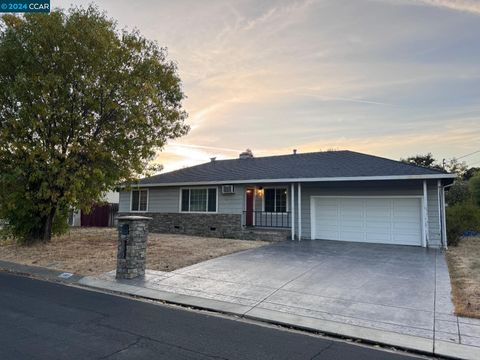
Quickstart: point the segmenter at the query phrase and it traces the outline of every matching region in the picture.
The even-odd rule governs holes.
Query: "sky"
[[[155,159],[168,171],[209,161],[212,156],[218,159],[236,158],[241,151],[250,148],[256,157],[291,153],[293,149],[303,152],[347,149],[396,159],[431,152],[437,159],[459,157],[480,150],[480,0],[294,0],[290,1],[256,0],[134,0],[96,0],[95,4],[118,22],[120,28],[137,29],[146,37],[168,48],[169,59],[176,61],[186,97],[183,105],[189,116],[187,122],[192,128],[187,136],[170,141]],[[480,152],[460,159],[472,166],[480,166]],[[52,6],[68,8],[72,2],[52,0]],[[78,5],[88,5],[91,1],[73,1]]]

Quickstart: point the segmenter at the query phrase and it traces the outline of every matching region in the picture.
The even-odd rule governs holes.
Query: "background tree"
[[[175,64],[166,58],[166,50],[143,37],[136,31],[118,30],[116,23],[91,6],[86,9],[77,8],[45,14],[27,14],[23,16],[3,15],[0,29],[0,217],[8,221],[7,231],[26,242],[49,241],[53,232],[59,232],[66,224],[66,216],[70,208],[88,209],[104,192],[112,189],[121,182],[133,182],[167,140],[187,134],[188,128],[184,123],[186,116],[181,104],[184,96]]]
[[[402,162],[419,166],[436,169],[439,170],[443,170],[442,166],[437,163],[435,159],[431,153],[429,153],[425,155],[419,155],[411,156],[405,159],[401,159]]]
[[[460,180],[456,180],[453,184],[448,190],[445,194],[445,200],[449,207],[451,206],[464,203],[471,202],[472,196],[470,191],[469,184],[467,181]]]
[[[480,168],[476,167],[472,167],[468,169],[467,169],[464,175],[464,180],[468,180],[467,181],[474,176],[480,173]]]
[[[468,167],[466,163],[458,161],[456,158],[453,158],[445,162],[445,170],[451,173],[458,175],[459,178],[464,178],[467,171],[468,171]]]
[[[469,180],[469,185],[473,200],[476,205],[480,207],[480,174],[477,174]]]
[[[419,155],[411,156],[405,159],[400,159],[400,161],[410,164],[424,167],[437,170],[444,170],[456,174],[460,177],[465,177],[469,170],[467,164],[459,161],[455,158],[452,158],[446,162],[445,159],[441,165],[433,156],[432,153],[428,153],[424,155]]]

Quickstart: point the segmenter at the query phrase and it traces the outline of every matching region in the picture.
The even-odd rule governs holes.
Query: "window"
[[[181,212],[217,212],[217,188],[193,188],[191,189],[181,189]]]
[[[131,211],[147,211],[148,197],[148,190],[144,189],[146,190],[132,190],[131,197]]]
[[[287,188],[268,188],[264,190],[264,212],[287,212]]]

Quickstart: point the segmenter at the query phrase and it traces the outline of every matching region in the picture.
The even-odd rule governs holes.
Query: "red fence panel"
[[[92,227],[108,227],[110,218],[110,211],[111,207],[109,203],[105,205],[94,205],[90,213],[89,214],[81,213],[81,226]]]

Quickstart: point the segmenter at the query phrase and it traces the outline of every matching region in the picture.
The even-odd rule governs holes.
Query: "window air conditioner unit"
[[[233,194],[234,192],[234,185],[223,185],[222,188],[222,194]]]

